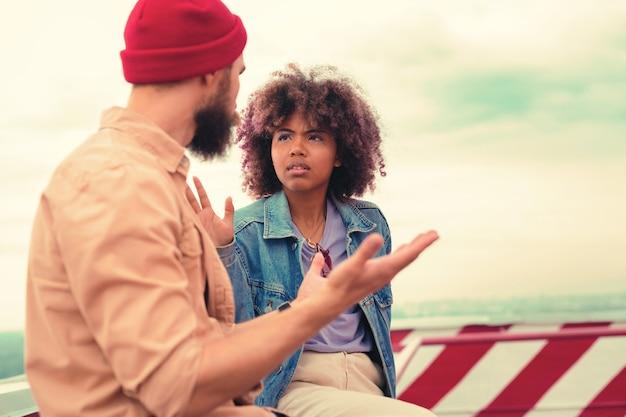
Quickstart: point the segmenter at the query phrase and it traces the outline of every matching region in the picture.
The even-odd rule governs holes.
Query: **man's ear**
[[[214,73],[209,73],[201,76],[201,82],[211,88],[216,84],[218,77],[216,72],[212,72]]]

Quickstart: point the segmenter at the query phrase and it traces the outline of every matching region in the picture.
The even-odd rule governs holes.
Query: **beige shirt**
[[[220,338],[233,323],[234,307],[231,285],[213,244],[183,195],[189,164],[182,147],[156,125],[141,116],[121,108],[113,108],[104,113],[100,130],[73,152],[57,169],[41,197],[33,228],[28,268],[26,338],[26,372],[42,417],[131,416],[181,416],[192,393],[203,348],[211,339]],[[211,416],[224,415],[248,416],[260,412],[257,407],[236,407],[230,402],[206,414]],[[208,284],[208,306],[204,300],[204,286]]]

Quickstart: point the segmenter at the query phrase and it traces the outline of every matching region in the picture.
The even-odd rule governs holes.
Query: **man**
[[[242,22],[218,0],[140,0],[132,11],[125,30],[126,49],[121,54],[126,79],[134,85],[126,108],[113,108],[104,113],[100,129],[60,164],[42,195],[33,228],[28,271],[26,340],[26,372],[42,416],[272,416],[272,411],[249,405],[262,377],[343,310],[387,282],[437,238],[434,232],[421,235],[391,256],[370,260],[383,243],[379,235],[367,240],[350,260],[337,267],[315,295],[293,302],[293,306],[237,326],[233,325],[233,301],[230,283],[213,244],[184,196],[189,162],[184,155],[185,147],[205,158],[222,153],[228,144],[232,124],[236,122],[235,101],[244,66],[242,53],[247,38]],[[317,258],[308,274],[319,274],[323,260]]]

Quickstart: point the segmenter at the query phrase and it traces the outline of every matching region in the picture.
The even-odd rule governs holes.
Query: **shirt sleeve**
[[[188,291],[189,280],[182,263],[182,256],[178,243],[182,227],[178,200],[172,193],[172,186],[159,171],[123,164],[109,168],[79,181],[65,181],[63,197],[50,199],[55,230],[72,291],[84,320],[126,395],[137,399],[155,416],[178,416],[182,414],[195,386],[197,370],[202,352],[202,344],[197,332],[197,320]]]

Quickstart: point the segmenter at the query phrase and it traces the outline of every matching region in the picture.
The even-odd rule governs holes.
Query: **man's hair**
[[[315,66],[305,72],[292,62],[285,70],[274,72],[268,82],[250,96],[249,102],[243,113],[242,122],[237,131],[236,138],[243,152],[242,163],[244,174],[243,189],[256,198],[278,192],[282,187],[273,167],[271,156],[271,145],[273,133],[288,118],[295,112],[299,111],[315,126],[329,131],[337,143],[337,156],[342,165],[333,169],[328,191],[338,198],[361,196],[364,192],[375,188],[375,173],[386,176],[384,161],[380,147],[381,140],[377,114],[367,102],[361,89],[349,78],[341,74],[333,66]]]

